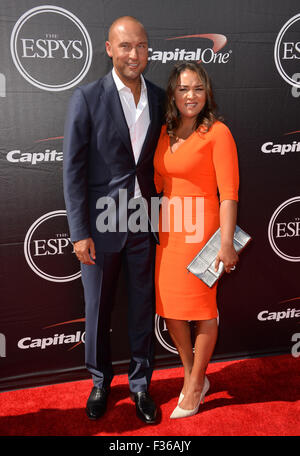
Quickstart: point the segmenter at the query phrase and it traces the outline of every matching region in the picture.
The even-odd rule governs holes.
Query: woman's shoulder
[[[167,125],[165,124],[163,124],[161,128],[161,133],[163,134],[167,134]]]
[[[163,124],[161,128],[160,136],[160,140],[161,139],[168,137],[169,135],[168,136],[167,125],[165,124]]]
[[[167,141],[168,137],[167,127],[164,123],[164,125],[162,125],[160,133],[157,144],[157,151],[158,149],[160,150],[166,148],[168,143]]]
[[[229,128],[226,124],[219,120],[218,120],[214,122],[209,131],[212,134],[225,134],[231,133]]]

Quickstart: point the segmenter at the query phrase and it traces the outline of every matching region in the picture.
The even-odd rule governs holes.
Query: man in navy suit
[[[148,44],[147,35],[142,24],[134,18],[126,16],[118,19],[111,25],[106,46],[107,53],[112,59],[114,70],[99,80],[76,89],[70,101],[64,136],[64,192],[70,232],[76,255],[80,259],[86,309],[86,336],[85,343],[86,365],[92,376],[94,385],[88,400],[86,409],[89,419],[97,419],[105,413],[113,374],[110,350],[110,319],[114,293],[121,266],[125,269],[128,292],[128,329],[131,357],[128,374],[131,397],[135,402],[137,416],[147,423],[155,423],[157,415],[155,403],[149,394],[149,386],[153,369],[153,326],[155,309],[154,294],[155,233],[151,232],[149,216],[151,200],[156,194],[153,178],[153,157],[163,121],[164,91],[143,78],[142,74],[148,62]],[[138,209],[144,224],[146,218],[147,230],[130,229],[128,223],[134,207]],[[115,223],[105,224],[105,215],[112,216]]]

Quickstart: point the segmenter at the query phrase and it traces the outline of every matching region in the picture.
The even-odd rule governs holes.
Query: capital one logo
[[[300,73],[299,69],[300,51],[300,14],[297,14],[290,19],[284,24],[279,33],[276,40],[274,50],[274,58],[277,69],[282,78],[289,84],[300,89]]]
[[[268,236],[271,247],[278,256],[285,260],[293,262],[300,262],[300,244],[299,240],[300,236],[300,196],[296,196],[282,203],[274,212],[270,220],[268,228]]]
[[[66,214],[66,210],[58,210],[45,214],[36,220],[30,227],[27,232],[24,242],[24,252],[25,258],[29,266],[35,274],[46,280],[54,282],[68,282],[76,279],[80,277],[80,268],[79,263],[75,255],[72,243],[68,233],[68,227]]]
[[[226,52],[219,52],[227,43],[227,37],[221,34],[209,33],[211,34],[201,34],[178,36],[165,39],[168,41],[188,40],[187,42],[191,44],[192,43],[193,48],[189,49],[177,47],[167,50],[153,50],[153,48],[149,48],[149,61],[159,61],[163,64],[173,61],[185,61],[183,60],[201,62],[204,64],[224,64],[228,63],[232,51],[230,50]],[[196,44],[197,48],[194,48]]]
[[[268,141],[264,143],[261,147],[261,151],[265,154],[269,155],[278,155],[278,154],[283,157],[287,155],[286,154],[290,155],[294,153],[299,153],[300,151],[300,142],[297,137],[299,135],[300,131],[300,130],[296,130],[298,131],[288,132],[290,133],[285,133],[284,136],[296,135],[297,140],[285,140],[283,144],[282,141],[278,142]]]
[[[86,75],[90,67],[92,59],[92,46],[90,37],[83,23],[72,13],[58,6],[47,5],[33,8],[22,15],[16,23],[12,31],[10,45],[12,59],[19,73],[31,84],[43,90],[50,91],[61,91],[69,89],[79,83]]]

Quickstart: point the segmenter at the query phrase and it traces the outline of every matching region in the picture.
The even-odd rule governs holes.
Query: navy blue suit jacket
[[[98,199],[105,196],[112,198],[118,207],[119,189],[126,189],[130,200],[134,193],[135,177],[137,177],[142,195],[146,200],[150,212],[150,198],[156,195],[153,177],[153,157],[163,121],[164,91],[150,82],[146,80],[150,118],[150,123],[138,162],[136,165],[132,149],[129,132],[117,90],[111,73],[97,81],[77,88],[71,97],[65,126],[63,151],[64,159],[64,193],[71,238],[72,242],[92,236],[97,251],[107,252],[120,251],[124,245],[127,237],[127,232],[110,232],[100,233],[96,226],[96,219],[100,212],[96,207]]]

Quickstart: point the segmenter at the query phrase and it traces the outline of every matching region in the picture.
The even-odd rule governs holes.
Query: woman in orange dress
[[[236,145],[230,131],[225,124],[218,120],[215,112],[216,108],[208,75],[202,66],[192,63],[182,63],[174,67],[168,82],[166,124],[162,128],[161,134],[154,157],[155,182],[158,193],[163,193],[160,215],[159,234],[160,243],[157,247],[155,280],[156,292],[156,313],[165,319],[169,333],[180,355],[184,369],[184,381],[177,405],[170,418],[177,418],[195,415],[209,388],[209,381],[205,374],[216,343],[218,329],[217,318],[218,314],[216,299],[217,284],[210,288],[185,268],[218,228],[221,227],[221,247],[216,260],[216,269],[220,261],[224,262],[225,271],[229,273],[237,263],[238,256],[233,246],[233,238],[236,222],[239,179]],[[195,342],[193,351],[189,321],[195,322]]]

